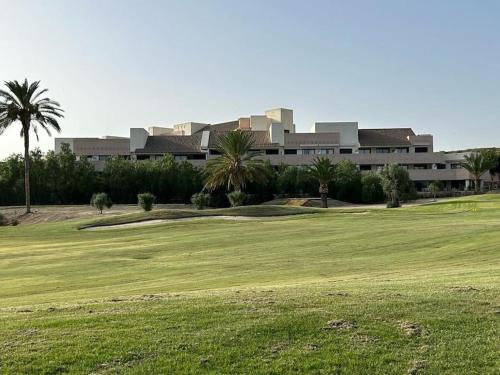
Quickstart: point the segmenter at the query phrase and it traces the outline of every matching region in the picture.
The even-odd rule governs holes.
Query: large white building
[[[324,155],[336,162],[342,159],[349,159],[359,166],[361,171],[375,170],[389,163],[397,163],[407,168],[411,177],[416,183],[418,188],[424,188],[429,181],[443,181],[447,189],[463,190],[468,188],[471,177],[467,171],[460,166],[465,153],[434,152],[433,136],[429,134],[416,134],[409,128],[359,129],[357,122],[315,122],[308,133],[296,133],[292,109],[278,108],[265,111],[263,115],[252,115],[228,122],[215,124],[188,122],[167,127],[131,128],[129,138],[112,137],[96,138],[55,138],[55,151],[60,149],[62,143],[67,143],[79,158],[86,158],[94,163],[99,171],[103,169],[106,159],[116,156],[132,160],[153,160],[167,154],[173,155],[176,160],[184,160],[197,165],[202,165],[209,159],[217,156],[216,146],[218,137],[223,133],[239,129],[252,132],[255,142],[253,148],[273,165],[310,165],[318,155]],[[483,177],[486,182],[491,180],[487,172]]]

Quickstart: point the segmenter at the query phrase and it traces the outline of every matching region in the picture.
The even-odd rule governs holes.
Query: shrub
[[[0,226],[8,225],[7,224],[8,222],[6,218],[0,213]]]
[[[227,195],[227,196],[232,207],[235,207],[244,205],[246,198],[246,194],[240,191],[234,191],[228,194]]]
[[[362,203],[376,203],[383,202],[385,199],[384,192],[382,187],[381,180],[380,176],[373,172],[370,172],[363,175],[361,180],[362,186]]]
[[[102,213],[104,208],[107,207],[108,209],[112,207],[112,203],[110,199],[106,193],[100,192],[102,193],[94,193],[92,196],[90,203],[92,206],[99,210],[102,215]]]
[[[429,192],[432,194],[434,199],[436,199],[436,195],[443,190],[443,184],[439,181],[434,181],[430,183],[429,182],[428,188],[427,186]]]
[[[408,200],[415,193],[415,188],[406,169],[396,164],[388,164],[380,171],[380,175],[384,191],[388,198],[387,208],[393,208],[400,207],[400,199]]]
[[[141,208],[145,211],[151,211],[156,198],[154,195],[148,192],[148,193],[137,194],[138,199],[138,203]]]
[[[210,199],[210,194],[200,192],[200,193],[193,194],[191,198],[191,202],[195,205],[197,209],[201,210],[205,207],[208,206]]]
[[[389,201],[391,200],[389,200],[386,205],[387,208],[397,208],[401,206],[399,202]]]
[[[409,201],[413,201],[417,199],[418,199],[418,195],[416,187],[413,181],[409,180],[408,183],[405,188],[401,195],[402,200],[406,202]]]
[[[344,159],[339,161],[335,168],[335,175],[334,188],[331,196],[338,200],[356,203],[361,201],[362,197],[361,173],[354,162]]]

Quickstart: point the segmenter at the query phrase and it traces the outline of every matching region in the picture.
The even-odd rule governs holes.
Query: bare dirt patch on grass
[[[140,208],[136,205],[129,205],[122,204],[118,205],[114,205],[111,209],[107,209],[101,214],[94,208],[89,205],[55,205],[33,206],[30,214],[25,214],[25,208],[21,206],[10,206],[0,207],[0,212],[10,221],[15,219],[21,224],[35,224],[51,222],[58,222],[76,219],[89,219],[116,215],[125,213],[140,212]],[[182,208],[192,208],[188,205],[178,204],[164,204],[162,205],[156,205],[154,209],[167,208],[173,209]]]
[[[410,322],[404,321],[406,322],[401,322],[400,326],[403,331],[406,335],[411,337],[416,336],[420,336],[422,332],[422,327],[416,323],[412,322]]]
[[[325,330],[348,330],[352,329],[356,327],[354,323],[341,319],[338,319],[334,320],[328,321],[325,327],[322,328]]]

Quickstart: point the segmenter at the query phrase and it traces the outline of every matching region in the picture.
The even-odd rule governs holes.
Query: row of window
[[[446,169],[446,164],[440,163],[434,164],[415,164],[409,165],[401,164],[401,166],[410,169],[418,170],[437,169],[439,170]],[[334,149],[302,149],[302,155],[312,155],[316,154],[321,155],[333,154]],[[205,160],[206,158],[205,154],[191,154],[189,155],[178,155],[174,156],[175,160],[181,161],[186,160]],[[109,155],[90,155],[88,156],[83,156],[77,157],[81,160],[86,159],[89,161],[105,161],[113,157]],[[384,166],[382,165],[361,164],[358,168],[362,171],[367,171],[380,169]],[[162,155],[137,155],[137,160],[142,160],[159,159],[163,157]],[[450,163],[450,169],[459,169],[463,168],[461,163]],[[272,149],[270,150],[266,150],[266,155],[278,154],[278,149]],[[340,153],[348,153],[352,153],[352,149],[340,149]],[[285,154],[297,154],[297,150],[285,150]],[[122,155],[121,158],[128,160],[130,160],[130,155]]]
[[[410,165],[402,164],[399,165],[407,169],[424,170],[430,169],[434,169],[441,170],[446,169],[446,164],[441,163],[438,163],[434,164],[414,164]],[[368,171],[374,169],[379,169],[383,167],[385,165],[377,165],[365,164],[367,165],[362,164],[360,165],[359,166],[360,170],[364,171]],[[463,165],[459,164],[450,164],[450,169],[461,169]]]
[[[285,149],[284,152],[285,155],[294,155],[298,154],[307,155],[323,155],[334,154],[335,150],[333,149]],[[342,148],[339,150],[340,154],[351,154],[353,153],[352,149]],[[267,151],[266,149],[266,155],[267,153],[268,149]]]
[[[84,155],[80,156],[77,156],[77,160],[82,160],[86,159],[88,161],[105,161],[110,159],[113,157],[117,157],[122,158],[126,160],[130,160],[130,155]]]
[[[398,147],[394,148],[359,148],[358,152],[361,154],[382,153],[380,154],[391,153],[409,153],[409,148],[407,147]],[[415,153],[424,153],[428,152],[428,147],[415,147]]]

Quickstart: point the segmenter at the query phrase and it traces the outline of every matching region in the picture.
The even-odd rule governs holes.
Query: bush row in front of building
[[[159,160],[131,162],[118,158],[113,158],[107,161],[103,172],[96,172],[92,164],[85,160],[78,161],[69,148],[65,147],[58,153],[51,151],[44,155],[40,150],[31,151],[31,188],[33,204],[88,204],[94,192],[106,192],[114,203],[135,204],[139,193],[149,192],[155,195],[158,203],[189,203],[192,195],[201,191],[203,187],[203,170],[186,162],[176,162],[171,156],[167,155]],[[244,189],[248,196],[246,204],[256,204],[273,199],[277,196],[292,197],[318,196],[318,182],[308,174],[307,169],[302,167],[282,165],[276,168],[267,163],[266,168],[267,179],[265,183],[250,183]],[[375,203],[384,201],[384,195],[378,174],[362,174],[352,162],[344,160],[336,165],[336,177],[329,188],[331,198],[354,203]],[[24,168],[22,156],[15,154],[0,162],[0,205],[22,205],[24,201]],[[222,189],[211,193],[210,204],[216,207],[224,207],[229,205],[226,190]],[[414,193],[410,189],[404,198],[408,199]]]

